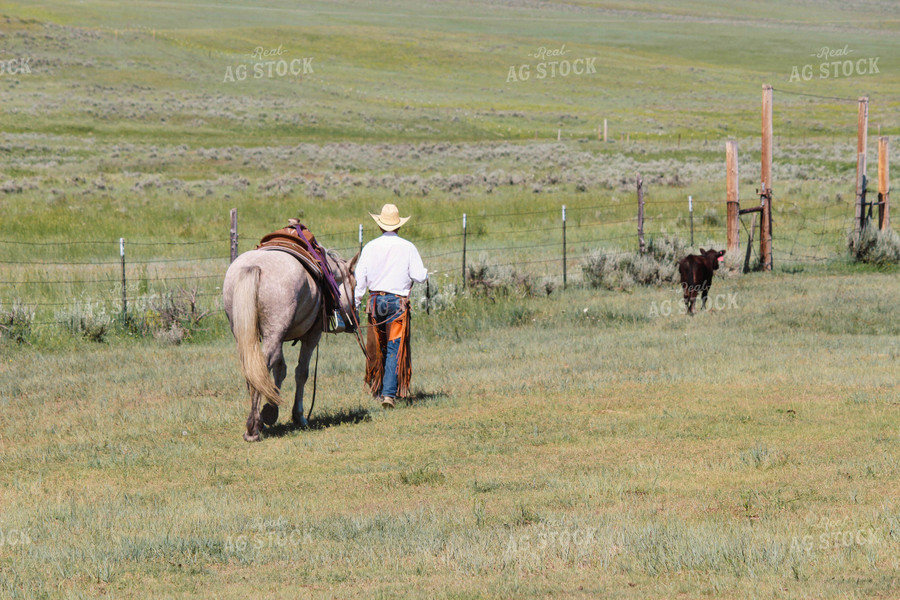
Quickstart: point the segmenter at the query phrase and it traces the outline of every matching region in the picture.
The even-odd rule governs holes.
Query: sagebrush
[[[598,250],[591,253],[582,266],[585,281],[590,287],[614,290],[627,289],[635,285],[662,285],[675,281],[678,271],[677,264],[689,251],[687,244],[676,236],[663,235],[649,239],[645,253]]]
[[[8,308],[4,308],[0,303],[0,341],[8,341],[20,344],[26,343],[31,335],[35,314],[34,310],[25,305],[21,300],[16,299]]]
[[[853,258],[857,262],[882,266],[900,264],[900,235],[891,229],[880,230],[873,226],[868,226],[860,233],[859,244],[854,243],[853,233],[849,236],[848,246]]]

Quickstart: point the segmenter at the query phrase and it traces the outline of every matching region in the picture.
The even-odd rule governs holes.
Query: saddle
[[[257,247],[258,250],[268,250],[285,252],[295,257],[315,279],[324,296],[323,309],[323,326],[327,331],[333,327],[330,316],[336,312],[340,312],[340,291],[333,273],[326,257],[326,250],[317,242],[313,233],[296,219],[291,218],[288,226],[264,236]]]
[[[278,250],[286,252],[297,258],[318,281],[322,279],[325,269],[330,270],[325,259],[325,250],[318,244],[313,233],[296,219],[289,219],[289,226],[263,236],[257,248],[264,250]]]

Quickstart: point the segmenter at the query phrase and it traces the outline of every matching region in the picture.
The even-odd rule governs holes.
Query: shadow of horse
[[[361,407],[322,412],[311,418],[306,426],[301,425],[293,422],[279,423],[272,426],[264,426],[262,430],[266,437],[278,438],[297,432],[326,429],[332,427],[349,424],[353,425],[372,421],[372,411],[377,409],[372,409]],[[397,404],[405,407],[426,406],[449,397],[448,393],[443,391],[431,392],[420,390],[414,390],[408,397],[403,399],[403,404]]]
[[[308,425],[304,426],[294,422],[279,423],[272,426],[264,427],[263,431],[266,437],[281,437],[296,432],[325,429],[336,426],[347,424],[357,424],[372,421],[370,409],[359,407],[351,409],[342,409],[337,411],[325,412],[320,413],[309,420]]]

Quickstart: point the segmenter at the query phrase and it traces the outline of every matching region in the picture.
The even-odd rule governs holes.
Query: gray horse
[[[296,391],[292,414],[293,422],[301,426],[307,426],[303,405],[303,389],[308,377],[310,358],[323,333],[323,295],[316,280],[298,260],[288,253],[270,250],[253,250],[240,255],[227,270],[223,286],[224,306],[236,341],[242,371],[250,393],[251,407],[244,440],[259,441],[260,422],[271,425],[278,420],[278,406],[282,403],[279,391],[287,372],[282,347],[284,341],[299,340],[301,344],[298,364],[295,370]],[[348,263],[330,250],[327,258],[339,285],[341,312],[345,322],[353,309],[354,270],[358,254]],[[274,385],[269,376],[270,369],[274,377]],[[264,397],[265,404],[260,410],[260,402]]]

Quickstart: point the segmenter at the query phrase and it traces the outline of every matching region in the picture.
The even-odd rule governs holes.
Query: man
[[[367,344],[368,359],[365,381],[374,397],[381,397],[382,408],[393,408],[396,397],[408,396],[411,373],[409,294],[414,282],[425,282],[427,271],[417,250],[411,242],[400,237],[397,232],[411,217],[400,218],[396,205],[385,204],[379,215],[369,213],[382,231],[382,235],[366,244],[362,251],[355,269],[356,282],[355,301],[357,309],[367,288],[371,294],[366,311],[370,317]]]

